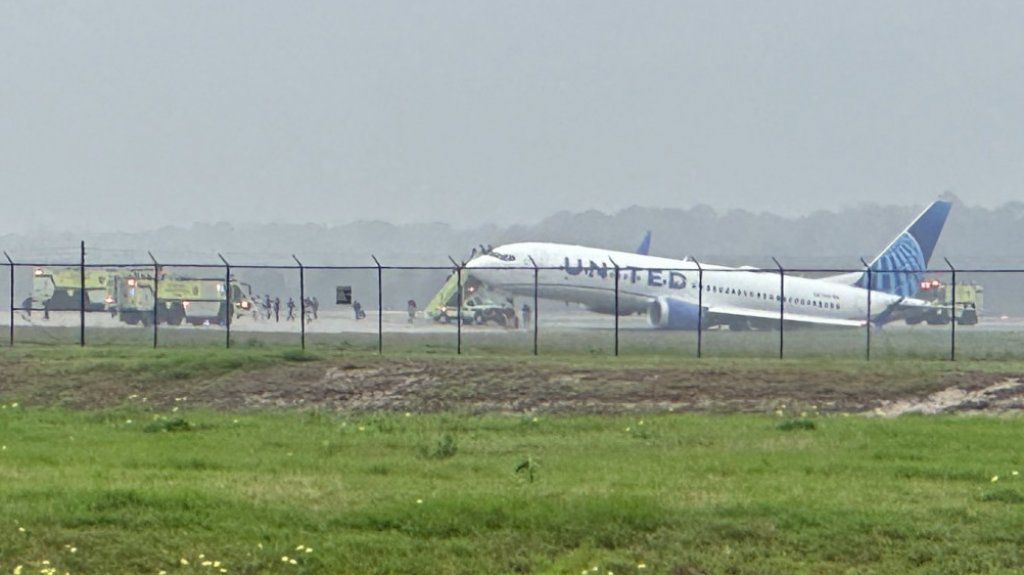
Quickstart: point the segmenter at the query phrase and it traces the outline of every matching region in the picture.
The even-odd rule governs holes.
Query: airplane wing
[[[952,305],[938,302],[931,302],[924,300],[913,298],[905,298],[896,303],[884,321],[894,321],[905,319],[909,322],[916,318],[921,321],[931,314],[940,313],[953,313],[954,309]]]
[[[902,298],[884,308],[877,309],[872,318],[872,324],[881,325],[894,321],[898,321],[922,313],[933,313],[937,308],[936,304],[917,299]],[[778,311],[770,311],[751,309],[734,306],[712,306],[707,308],[707,314],[743,318],[753,318],[778,321],[779,316]],[[865,320],[838,319],[805,314],[795,313],[786,310],[784,314],[784,321],[791,322],[848,327],[862,327],[866,324]]]
[[[636,251],[637,254],[644,255],[649,255],[651,242],[652,233],[649,229],[644,236],[641,242]]]
[[[865,321],[831,318],[795,313],[786,310],[782,318],[787,322],[795,322],[819,325],[825,325],[847,327],[861,327],[865,326]],[[780,314],[776,311],[769,311],[730,306],[713,306],[706,309],[707,313],[742,318],[754,318],[778,321]]]

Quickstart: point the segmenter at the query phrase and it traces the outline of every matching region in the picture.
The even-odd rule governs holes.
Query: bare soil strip
[[[171,405],[187,396],[189,405],[219,409],[314,408],[344,411],[392,410],[396,411],[535,412],[594,413],[668,411],[764,412],[786,407],[831,412],[874,412],[884,416],[912,412],[933,413],[953,411],[1010,411],[1024,408],[1024,370],[990,371],[974,367],[932,363],[876,364],[765,361],[613,365],[521,359],[330,357],[309,361],[284,361],[252,367],[246,363],[216,373],[147,367],[144,360],[111,359],[102,364],[69,364],[29,356],[4,358],[0,376],[0,399],[21,401],[24,405],[56,405],[80,409],[109,407],[142,401],[154,406]]]
[[[1017,411],[1024,409],[1024,385],[1019,378],[1009,378],[979,389],[971,390],[954,386],[929,395],[922,399],[905,399],[893,401],[885,401],[881,407],[875,409],[874,413],[884,416],[895,416],[911,413],[933,414],[949,412],[968,411],[998,412]]]

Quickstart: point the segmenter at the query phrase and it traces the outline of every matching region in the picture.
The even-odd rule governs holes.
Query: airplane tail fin
[[[935,201],[927,208],[873,260],[869,266],[871,273],[865,271],[854,284],[859,287],[872,289],[905,297],[911,297],[916,293],[951,207],[951,202]]]

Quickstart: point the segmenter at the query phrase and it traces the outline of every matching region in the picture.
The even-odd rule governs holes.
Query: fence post
[[[463,320],[462,316],[463,306],[462,268],[462,265],[448,255],[449,260],[454,264],[457,275],[457,303],[458,307],[456,316],[457,322],[457,355],[461,355],[462,345],[462,326]]]
[[[532,256],[527,256],[534,268],[533,281],[533,355],[537,357],[538,353],[539,307],[538,305],[539,291],[539,267]]]
[[[382,273],[383,267],[375,255],[371,254],[371,256],[377,267],[378,309],[378,354],[383,355],[383,338],[382,321],[383,315],[382,292]]]
[[[80,346],[85,347],[85,311],[86,289],[85,258],[85,243],[83,239],[80,244],[80,319]]]
[[[698,260],[691,256],[690,258],[698,268],[698,314],[697,337],[697,357],[699,360],[702,356],[702,336],[703,304],[703,270],[702,266]]]
[[[873,287],[872,270],[869,264],[862,258],[860,258],[861,263],[866,267],[867,285],[868,285],[867,294],[866,328],[866,361],[870,361],[871,357],[871,322],[872,294]]]
[[[773,255],[771,259],[779,270],[780,282],[779,318],[779,358],[784,359],[784,312],[786,299],[785,294],[784,282],[785,278],[783,266],[779,262]]]
[[[951,325],[950,360],[955,362],[956,338],[956,326],[958,322],[956,315],[956,310],[957,302],[956,298],[957,290],[956,269],[949,259],[944,257],[944,259],[951,271],[952,276],[951,280],[952,286],[952,296],[950,313]]]
[[[10,272],[9,277],[10,281],[9,314],[9,319],[10,323],[9,328],[9,344],[12,348],[14,344],[15,301],[15,265],[13,261],[6,251],[3,251],[4,255],[7,260]]]
[[[620,268],[616,262],[609,257],[609,260],[615,268],[614,291],[614,312],[615,316],[614,325],[614,356],[619,356],[619,335],[620,325],[620,299],[619,295],[620,287]]]
[[[160,274],[159,265],[156,259],[151,252],[147,252],[153,262],[154,268],[153,296],[154,300],[153,307],[153,348],[156,349],[158,345],[159,303],[159,276]]]
[[[219,252],[217,255],[225,265],[225,282],[224,286],[225,296],[225,317],[226,339],[226,348],[230,349],[231,343],[231,319],[233,315],[233,311],[231,303],[230,285],[231,271],[231,267],[229,263]]]
[[[301,261],[293,254],[291,255],[299,267],[300,285],[300,335],[301,349],[305,351],[306,347],[305,324],[306,319],[304,283],[304,267]]]

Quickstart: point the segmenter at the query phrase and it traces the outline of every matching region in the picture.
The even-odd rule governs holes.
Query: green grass
[[[1016,573],[1024,567],[1024,486],[1018,444],[1024,420],[1010,417],[906,417],[890,420],[790,410],[762,415],[653,414],[593,415],[470,415],[459,410],[476,395],[540,393],[616,400],[619,393],[725,388],[725,396],[782,397],[805,390],[871,395],[923,393],[985,373],[1020,374],[1021,363],[1004,361],[882,360],[812,356],[784,360],[638,353],[617,358],[571,347],[536,358],[501,356],[498,351],[469,348],[463,358],[415,347],[396,360],[350,346],[315,344],[307,353],[285,344],[216,347],[66,346],[21,345],[0,351],[0,572],[40,573],[51,565],[60,573],[296,573],[580,573],[597,567],[599,573]],[[286,385],[314,382],[326,370],[391,366],[427,370],[449,379],[443,391],[455,410],[439,413],[344,413],[313,409],[282,411],[213,411],[195,404],[198,397],[218,398],[218,381],[284,369]],[[568,373],[582,377],[576,382],[530,380]],[[103,409],[77,411],[59,405],[104,405]]]
[[[416,414],[340,414],[318,411],[220,413],[190,408],[187,400],[156,411],[134,400],[119,408],[91,411],[5,407],[0,415],[0,572],[39,573],[45,559],[60,573],[216,573],[202,561],[218,561],[229,573],[582,573],[720,573],[1017,573],[1024,566],[1024,480],[1012,471],[1024,471],[1019,445],[1024,419],[991,417],[906,417],[889,420],[857,416],[802,414],[721,416],[690,414],[595,416]],[[517,471],[527,461],[532,474]]]

